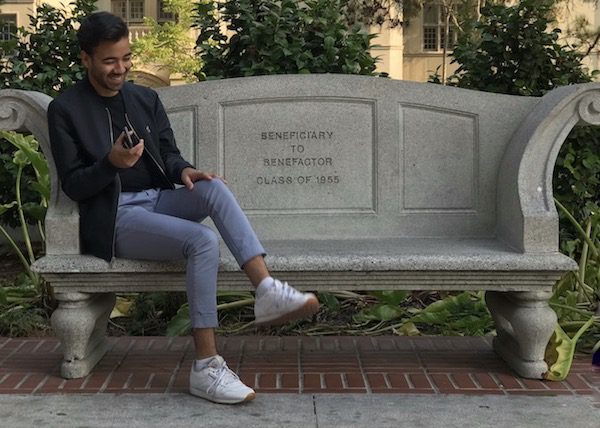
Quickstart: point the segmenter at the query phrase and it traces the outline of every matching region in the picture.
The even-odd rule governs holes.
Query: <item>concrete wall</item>
[[[388,73],[391,78],[400,80],[403,79],[404,47],[403,32],[401,28],[391,28],[388,26],[378,27],[380,26],[374,26],[369,29],[369,33],[376,33],[377,37],[373,39],[372,44],[377,46],[371,52],[372,56],[379,58],[377,65],[377,71]]]
[[[565,36],[570,32],[576,29],[578,26],[576,21],[578,17],[585,17],[589,23],[588,29],[594,31],[600,29],[600,5],[596,6],[592,3],[584,3],[580,0],[575,3],[575,7],[571,9],[563,7],[559,16],[559,21],[560,27],[563,31]],[[584,64],[591,70],[595,70],[600,69],[600,45],[597,45],[592,51],[584,60]],[[564,37],[565,40],[571,42],[575,42],[575,40]]]

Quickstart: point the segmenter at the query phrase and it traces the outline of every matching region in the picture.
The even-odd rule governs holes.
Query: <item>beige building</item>
[[[439,68],[441,71],[444,28],[440,6],[432,0],[418,16],[410,19],[406,25],[394,29],[374,27],[370,30],[378,35],[374,42],[378,47],[373,50],[373,54],[379,57],[378,71],[387,72],[392,78],[419,81],[424,81]],[[107,10],[121,16],[129,23],[133,39],[146,30],[143,24],[144,16],[156,18],[159,22],[171,19],[170,15],[162,11],[162,0],[98,0],[97,5],[100,10]],[[17,26],[27,25],[29,21],[27,15],[33,13],[35,9],[43,1],[37,0],[6,0],[0,7],[0,17],[3,24],[0,30],[0,39],[10,37]],[[576,0],[573,9],[564,12],[561,27],[565,30],[573,29],[577,16],[584,15],[594,30],[600,27],[600,7],[580,0]],[[159,86],[167,83],[166,78],[140,65],[137,71],[136,79],[151,86]],[[586,60],[590,69],[600,69],[600,46]],[[59,7],[65,0],[47,0],[45,2]],[[456,36],[451,32],[450,36],[451,40]],[[449,66],[449,74],[455,67]],[[445,59],[449,65],[451,59]]]

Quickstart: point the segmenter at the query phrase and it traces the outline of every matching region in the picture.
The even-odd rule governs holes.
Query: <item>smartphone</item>
[[[126,148],[129,149],[135,146],[139,141],[139,140],[135,134],[136,133],[132,133],[128,126],[124,126],[125,139],[122,145]]]

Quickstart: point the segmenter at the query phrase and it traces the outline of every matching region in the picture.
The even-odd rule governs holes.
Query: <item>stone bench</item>
[[[541,378],[547,370],[543,351],[557,321],[548,304],[554,282],[577,264],[558,252],[558,218],[552,198],[552,173],[557,153],[570,129],[578,123],[600,124],[600,84],[588,84],[559,88],[540,98],[517,97],[371,77],[334,75],[283,75],[223,80],[159,89],[159,93],[168,111],[182,154],[199,168],[224,174],[269,252],[268,264],[276,276],[306,290],[486,290],[486,301],[496,323],[495,350],[522,377]],[[116,259],[111,263],[80,253],[77,206],[62,193],[51,158],[45,113],[50,98],[39,93],[0,90],[0,126],[4,129],[27,129],[37,136],[51,165],[52,195],[46,219],[47,254],[33,265],[53,287],[59,306],[52,316],[53,326],[63,345],[62,377],[71,378],[86,376],[106,351],[105,330],[116,292],[184,290],[183,264]],[[249,289],[249,284],[229,253],[223,249],[219,289]]]

